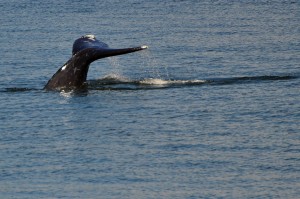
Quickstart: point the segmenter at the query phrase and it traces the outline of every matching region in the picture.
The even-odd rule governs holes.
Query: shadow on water
[[[1,92],[13,92],[11,93],[16,92],[22,92],[35,90],[37,89],[23,88],[19,88],[14,87],[10,88],[5,88],[5,90]]]
[[[266,76],[257,76],[241,77],[223,78],[219,78],[208,80],[207,80],[209,84],[217,85],[221,85],[238,84],[243,84],[258,83],[274,81],[286,81],[296,79],[300,77],[300,76],[296,75],[292,75],[274,76],[268,76],[264,75]]]
[[[192,80],[180,80],[172,79],[168,80],[153,78],[144,79],[136,80],[132,80],[120,77],[106,77],[102,79],[96,80],[90,80],[88,83],[88,89],[91,90],[136,90],[159,89],[164,89],[175,88],[196,86],[211,85],[220,85],[241,84],[260,83],[264,82],[277,81],[286,81],[299,78],[299,76],[287,75],[282,76],[262,76],[244,77],[222,78],[206,79],[200,80],[196,79]]]
[[[255,76],[243,77],[221,78],[217,78],[198,80],[197,79],[191,80],[178,80],[174,79],[166,80],[158,78],[150,78],[144,79],[134,80],[116,75],[110,75],[101,79],[93,80],[89,80],[86,86],[78,90],[64,91],[65,92],[71,92],[76,95],[88,94],[88,91],[95,90],[144,90],[165,89],[187,87],[208,85],[219,86],[223,85],[240,84],[257,84],[265,82],[282,81],[287,81],[300,78],[299,75],[268,76]],[[25,88],[20,88],[14,87],[12,88],[5,88],[4,90],[0,90],[0,92],[8,92],[12,93],[17,92],[42,91],[44,91],[43,89]]]

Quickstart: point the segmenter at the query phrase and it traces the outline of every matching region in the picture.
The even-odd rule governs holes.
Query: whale
[[[71,58],[62,66],[58,70],[51,78],[47,83],[44,88],[46,90],[71,90],[83,88],[87,85],[86,84],[87,76],[90,64],[96,60],[108,57],[126,54],[147,49],[149,47],[145,45],[136,47],[115,49],[110,47],[106,44],[96,39],[95,35],[88,34],[79,38],[73,43],[72,54]]]

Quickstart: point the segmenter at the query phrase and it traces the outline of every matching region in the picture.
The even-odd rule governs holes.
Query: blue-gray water
[[[300,194],[300,8],[299,1],[252,1],[244,0],[230,1],[157,1],[134,0],[86,1],[68,0],[58,1],[1,0],[0,5],[0,148],[0,198],[199,198],[298,198]],[[74,40],[88,32],[112,47],[127,47],[145,44],[151,47],[146,51],[97,61],[91,65],[88,77],[90,86],[85,92],[47,92],[42,89],[46,82],[71,55],[71,48]]]

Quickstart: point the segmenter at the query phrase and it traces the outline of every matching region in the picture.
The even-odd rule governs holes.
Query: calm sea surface
[[[0,0],[0,173],[0,198],[128,198],[132,199],[149,198],[299,198],[300,192],[300,6],[299,1],[252,1],[244,0],[228,1],[132,0],[88,1],[70,0],[58,1]],[[87,90],[79,92],[49,92],[41,90],[50,77],[70,58],[73,41],[85,34],[95,34],[97,38],[113,47],[129,47],[146,44],[150,47],[146,51],[100,60],[93,63],[88,74],[89,86]]]

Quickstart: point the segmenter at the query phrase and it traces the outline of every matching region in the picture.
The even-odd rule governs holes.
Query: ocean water
[[[195,0],[139,1],[135,0],[85,1],[70,0],[58,1],[1,0],[0,5],[0,54],[0,198],[226,198],[299,198],[300,190],[300,2],[291,0],[259,1],[237,0],[233,1]],[[61,92],[43,91],[43,87],[49,79],[70,57],[73,41],[85,34],[95,34],[97,38],[113,47],[127,47],[148,44],[149,50],[100,60],[92,63],[88,76],[88,87],[85,91]]]

